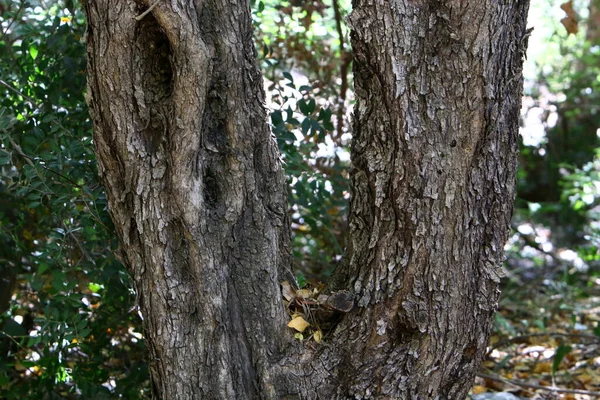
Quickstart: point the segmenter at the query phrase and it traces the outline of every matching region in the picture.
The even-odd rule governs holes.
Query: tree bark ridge
[[[522,65],[526,42],[526,18],[529,2],[393,1],[354,0],[352,16],[356,103],[352,150],[353,170],[351,174],[353,192],[349,218],[350,230],[347,281],[357,296],[358,306],[341,326],[343,340],[353,343],[340,364],[348,384],[339,395],[346,391],[356,398],[464,398],[485,351],[491,318],[496,308],[504,245],[506,241],[514,196]]]
[[[289,250],[284,181],[276,147],[266,124],[261,75],[256,66],[249,9],[245,1],[161,2],[139,21],[135,20],[151,2],[106,0],[87,2],[90,109],[93,117],[100,174],[105,185],[113,219],[124,250],[124,258],[136,285],[150,351],[150,364],[156,396],[167,399],[206,398],[275,398],[269,383],[268,365],[279,357],[286,338],[278,272],[287,266]]]

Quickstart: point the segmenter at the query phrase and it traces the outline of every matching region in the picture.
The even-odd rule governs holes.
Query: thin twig
[[[340,140],[343,134],[343,129],[345,105],[346,96],[348,85],[347,70],[351,59],[346,52],[344,36],[342,26],[342,18],[338,2],[338,0],[332,0],[337,32],[339,37],[340,47],[340,55],[341,59],[340,68],[341,83],[339,97],[339,101],[337,113],[337,138]]]
[[[528,234],[524,234],[518,231],[517,225],[513,225],[512,228],[518,232],[520,238],[522,238],[525,242],[525,244],[533,248],[538,251],[551,257],[558,264],[564,264],[565,260],[562,259],[559,254],[555,251],[550,250],[550,251],[544,249],[540,244],[536,242],[534,235]]]
[[[25,95],[16,89],[6,82],[4,80],[0,79],[0,84],[8,89],[14,93],[22,97],[26,100],[31,103],[34,108],[34,109],[38,109],[39,107],[35,101],[30,97]]]
[[[487,354],[490,355],[492,351],[501,347],[507,344],[526,339],[536,337],[546,337],[544,336],[553,337],[570,337],[575,338],[586,339],[592,342],[600,343],[600,337],[593,335],[588,334],[570,333],[537,333],[535,334],[531,334],[523,335],[505,339],[500,341],[491,347]]]
[[[77,188],[81,189],[81,195],[87,197],[92,200],[95,200],[90,194],[85,191],[85,187],[77,183],[70,178],[57,171],[50,168],[42,164],[37,164],[42,168],[47,171],[53,173],[63,179],[67,181]],[[26,162],[35,169],[36,165],[32,162],[36,159],[24,153],[20,146],[10,138],[8,139],[18,154],[25,159]],[[94,213],[86,200],[82,198],[82,201],[85,207],[94,220],[107,230],[109,232],[111,231]],[[50,193],[54,194],[54,192],[50,189],[41,175],[36,169],[38,176],[45,186]]]
[[[16,344],[20,349],[25,349],[25,347],[18,342],[15,338],[27,338],[30,336],[28,335],[10,335],[4,331],[2,330],[0,330],[0,334],[4,335],[5,336],[10,340]]]
[[[19,15],[25,6],[26,2],[25,1],[21,1],[19,8],[15,14],[14,18],[13,18],[9,24],[3,32],[1,38],[0,36],[0,41],[3,41],[6,35],[10,29],[13,23],[18,19]]]
[[[10,138],[10,142],[18,154],[26,160],[31,166],[35,168],[35,164],[32,162],[36,159],[24,153],[20,146]],[[68,177],[44,165],[39,164],[40,167],[48,171],[53,173],[69,182],[74,186],[78,188],[83,189],[83,187]],[[46,184],[47,189],[51,192],[51,190]],[[41,180],[43,180],[41,176],[39,176]]]
[[[562,388],[554,386],[547,386],[528,383],[520,381],[487,374],[479,372],[477,376],[484,379],[487,379],[512,385],[517,387],[533,389],[542,390],[558,393],[582,394],[596,397],[600,397],[600,392],[596,392],[592,391],[576,389],[570,389]]]
[[[156,0],[148,9],[138,16],[134,18],[138,21],[140,21],[154,9],[161,0]]]

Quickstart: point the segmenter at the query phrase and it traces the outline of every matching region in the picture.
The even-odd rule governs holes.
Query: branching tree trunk
[[[289,238],[284,181],[276,147],[267,127],[261,76],[256,65],[249,8],[246,0],[149,1],[145,0],[87,0],[88,34],[89,103],[94,123],[98,162],[126,264],[134,280],[145,325],[155,395],[164,399],[396,398],[401,399],[464,399],[486,347],[490,319],[496,307],[501,263],[514,194],[522,58],[526,42],[525,22],[528,1],[449,1],[355,0],[351,18],[357,102],[354,127],[351,213],[348,255],[334,280],[353,294],[355,305],[320,347],[300,344],[287,329],[279,282],[289,278]]]

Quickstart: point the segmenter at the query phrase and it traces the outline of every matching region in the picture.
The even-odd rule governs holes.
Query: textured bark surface
[[[266,124],[261,75],[256,66],[249,9],[246,1],[162,1],[140,21],[135,20],[152,2],[117,0],[89,0],[86,5],[88,20],[88,56],[90,107],[93,115],[100,175],[105,185],[113,219],[124,250],[124,259],[134,279],[150,349],[150,364],[156,395],[162,399],[223,398],[235,399],[269,397],[269,388],[259,384],[269,381],[266,370],[285,335],[285,313],[280,298],[278,268],[287,264],[288,229],[285,215],[287,207],[284,180],[276,147]]]
[[[93,117],[99,167],[123,250],[123,258],[135,281],[150,351],[150,365],[156,396],[165,399],[325,398],[464,399],[486,346],[490,319],[496,307],[501,262],[514,195],[522,59],[526,43],[525,20],[529,1],[496,1],[354,0],[352,18],[356,96],[349,244],[346,266],[335,278],[354,294],[356,304],[322,346],[299,344],[285,328],[286,320],[278,282],[286,278],[289,251],[284,180],[276,149],[265,122],[261,76],[255,64],[249,8],[244,0],[161,1],[142,20],[135,20],[154,0],[87,0],[88,34],[89,102]]]
[[[600,44],[600,0],[590,0],[588,8],[589,12],[588,20],[586,26],[586,39],[590,42],[591,46]]]
[[[352,151],[353,168],[348,280],[359,305],[347,326],[349,341],[354,343],[344,362],[350,393],[358,397],[377,396],[407,399],[464,399],[487,344],[490,320],[496,308],[503,255],[513,205],[518,144],[518,121],[522,83],[521,72],[526,43],[527,1],[390,1],[354,0],[352,17],[356,101]]]

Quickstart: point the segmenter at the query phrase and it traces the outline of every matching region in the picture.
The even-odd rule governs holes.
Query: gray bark
[[[354,1],[352,17],[356,95],[349,244],[345,266],[334,278],[353,293],[356,304],[321,346],[299,344],[288,330],[278,282],[287,279],[289,251],[284,180],[276,148],[266,125],[261,76],[256,67],[249,10],[246,1],[197,0],[193,2],[163,0],[143,19],[135,20],[154,0],[87,0],[89,93],[99,168],[123,250],[123,259],[133,277],[143,315],[155,394],[164,399],[220,398],[237,399],[324,398],[462,399],[470,387],[486,346],[490,319],[496,307],[501,263],[514,195],[522,58],[526,43],[525,20],[529,1]]]
[[[116,0],[88,1],[86,5],[88,20],[88,56],[90,107],[93,116],[99,169],[109,199],[110,209],[139,298],[150,355],[150,367],[157,397],[166,399],[270,397],[266,371],[286,335],[279,285],[278,267],[287,265],[288,243],[284,181],[276,147],[268,129],[263,102],[262,79],[254,57],[249,10],[245,1],[236,2],[213,0],[190,2],[161,1],[145,18],[136,20],[150,2]]]
[[[528,1],[355,1],[352,17],[356,103],[352,149],[353,171],[351,176],[354,193],[351,201],[348,282],[357,298],[359,305],[347,326],[354,349],[343,361],[346,366],[360,365],[350,377],[349,392],[366,398],[369,392],[393,398],[464,398],[485,351],[491,318],[496,308],[503,256],[514,199],[523,54],[525,50]]]
[[[589,14],[588,19],[586,25],[586,38],[590,43],[591,47],[600,44],[600,0],[590,0],[588,8]]]

